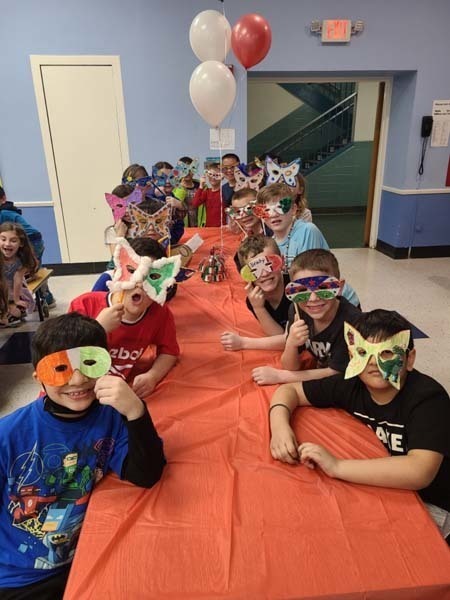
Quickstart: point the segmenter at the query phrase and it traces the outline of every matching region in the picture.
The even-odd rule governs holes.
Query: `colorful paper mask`
[[[340,282],[337,278],[326,275],[324,276],[317,276],[298,279],[288,283],[285,288],[285,294],[288,299],[293,302],[298,303],[308,302],[313,291],[320,300],[330,300],[334,298],[338,295],[340,287]]]
[[[288,165],[284,167],[279,166],[274,160],[267,156],[266,161],[266,168],[268,175],[266,182],[266,186],[283,180],[289,187],[295,187],[297,181],[296,177],[299,171],[301,162],[299,158],[293,161]]]
[[[181,177],[185,177],[190,173],[194,176],[197,174],[199,165],[199,161],[198,159],[194,159],[191,164],[184,163],[183,161],[179,161],[176,166],[175,168],[181,172]]]
[[[128,206],[131,204],[139,204],[142,200],[142,190],[138,185],[131,194],[124,198],[120,198],[113,194],[105,193],[105,198],[113,213],[113,217],[115,222],[122,218],[126,215]]]
[[[130,185],[134,186],[138,186],[142,188],[148,186],[152,184],[152,177],[150,176],[140,177],[142,178],[133,179],[130,177],[126,178],[122,178],[122,184]]]
[[[231,206],[226,208],[225,211],[232,219],[239,220],[246,217],[254,215],[254,208],[256,204],[256,200],[253,200],[244,206],[239,208]]]
[[[255,204],[253,211],[256,216],[261,219],[267,219],[274,216],[278,215],[282,215],[288,213],[292,206],[292,199],[288,197],[280,199],[277,203],[269,204]]]
[[[383,378],[391,384],[395,389],[400,389],[400,379],[399,374],[406,362],[410,334],[410,330],[403,330],[386,340],[379,342],[369,342],[353,327],[345,321],[344,326],[344,335],[350,354],[351,358],[345,373],[345,379],[359,375],[365,368],[369,361],[372,355],[375,359],[379,370]]]
[[[128,206],[128,213],[131,223],[127,233],[127,237],[131,238],[148,236],[149,229],[152,227],[157,235],[161,238],[169,234],[169,226],[171,215],[171,207],[167,204],[163,204],[159,210],[153,214],[149,214],[143,211],[133,204]]]
[[[219,181],[223,178],[223,174],[219,171],[211,169],[208,169],[203,172],[205,176],[208,180],[216,182]]]
[[[251,189],[260,190],[259,189],[264,177],[264,170],[260,169],[256,171],[249,175],[242,164],[234,168],[235,182],[234,191],[236,192],[242,189],[247,188]]]
[[[283,264],[283,260],[281,256],[277,255],[261,255],[253,258],[241,269],[240,273],[244,281],[251,282],[255,281],[264,275],[272,272],[281,271]]]
[[[108,282],[108,286],[111,292],[120,292],[134,289],[138,283],[141,284],[144,290],[149,297],[156,302],[162,305],[166,301],[167,288],[175,283],[175,279],[181,267],[181,260],[179,256],[154,260],[146,256],[140,256],[135,252],[124,238],[120,238],[115,248],[114,257],[115,271],[112,281]]]
[[[94,346],[87,346],[58,351],[46,356],[40,360],[36,367],[36,375],[42,384],[56,387],[65,385],[69,382],[73,375],[74,371],[78,369],[85,377],[96,379],[108,373],[111,365],[111,358],[107,350],[103,348]]]

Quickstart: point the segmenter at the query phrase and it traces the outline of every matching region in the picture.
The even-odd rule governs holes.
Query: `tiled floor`
[[[430,337],[416,340],[417,356],[416,366],[420,370],[434,377],[450,391],[450,371],[448,364],[450,353],[450,258],[431,259],[393,260],[376,251],[365,248],[351,249],[337,249],[335,253],[339,261],[342,274],[358,292],[363,309],[368,310],[380,307],[397,310]],[[32,378],[32,366],[28,364],[0,365],[0,414],[4,414],[34,399],[38,391],[38,387]],[[51,288],[58,302],[57,308],[51,311],[54,316],[66,311],[70,300],[79,294],[89,290],[96,275],[52,277]],[[39,324],[36,312],[26,324],[18,329],[0,330],[0,351],[14,334],[34,331]],[[26,347],[26,335],[10,340],[10,347],[17,349],[21,343]]]

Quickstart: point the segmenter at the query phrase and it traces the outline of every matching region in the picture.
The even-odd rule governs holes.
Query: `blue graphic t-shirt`
[[[92,489],[109,469],[120,475],[123,462],[128,452],[128,437],[126,427],[120,414],[111,407],[99,405],[83,418],[75,421],[64,421],[57,419],[44,410],[44,400],[40,399],[0,420],[0,482],[1,490],[0,519],[0,587],[20,587],[46,578],[58,569],[72,561]]]

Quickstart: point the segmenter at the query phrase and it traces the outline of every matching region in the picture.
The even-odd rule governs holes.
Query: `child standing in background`
[[[296,177],[296,185],[293,192],[297,194],[294,200],[297,209],[296,218],[302,221],[308,222],[312,222],[312,215],[311,210],[308,208],[308,204],[306,194],[306,181],[304,177],[299,173],[298,173]]]
[[[199,187],[199,183],[193,179],[193,173],[190,169],[187,174],[182,178],[179,187],[185,191],[185,203],[187,211],[187,214],[185,218],[185,225],[191,227],[197,227],[198,209],[191,205],[196,192]],[[192,165],[193,159],[189,157],[185,156],[179,159],[178,163],[183,163],[188,166]]]
[[[226,220],[223,201],[221,201],[221,193],[220,189],[221,183],[221,174],[219,166],[215,163],[207,163],[205,171],[205,176],[201,177],[200,182],[200,187],[195,194],[191,206],[198,207],[205,204],[206,210],[206,227],[220,227]],[[207,181],[210,187],[206,187],[206,181]]]
[[[38,263],[30,243],[24,230],[20,225],[14,223],[7,222],[0,224],[0,248],[4,262],[4,272],[8,288],[9,298],[9,311],[15,318],[24,318],[26,314],[33,311],[34,307],[34,301],[32,295],[27,286],[25,280],[25,275],[32,275],[38,270]]]
[[[4,264],[3,255],[0,251],[0,327],[13,327],[19,325],[21,322],[21,320],[9,314],[8,307],[9,309],[8,300],[8,288],[5,277],[4,272]]]

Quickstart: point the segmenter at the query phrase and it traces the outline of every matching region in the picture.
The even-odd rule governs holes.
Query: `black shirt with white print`
[[[265,301],[264,306],[265,309],[274,321],[278,323],[281,327],[285,328],[288,318],[289,310],[292,303],[286,296],[284,292],[279,303],[276,307],[273,307],[268,300]],[[249,299],[246,297],[246,303],[249,310],[256,316],[255,311]],[[283,283],[285,287],[290,281],[290,278],[288,274],[283,274]]]
[[[442,454],[444,458],[436,476],[429,486],[418,492],[424,501],[450,511],[450,399],[444,388],[432,378],[414,370],[407,374],[406,383],[389,404],[379,405],[373,401],[367,388],[358,377],[345,380],[341,374],[320,380],[303,382],[303,388],[308,401],[314,406],[322,408],[331,407],[341,408],[369,426],[376,434],[391,455],[404,455],[414,449],[430,450]]]
[[[347,347],[344,336],[344,321],[351,323],[361,314],[360,310],[343,297],[338,297],[339,307],[333,320],[324,330],[319,333],[314,333],[314,321],[311,317],[301,310],[299,311],[300,317],[308,326],[310,334],[310,338],[304,346],[299,347],[299,354],[305,349],[310,351],[317,359],[317,368],[330,368],[340,372],[344,372],[349,362],[349,356]],[[292,305],[289,311],[289,317],[288,332],[291,325],[294,321],[294,306]]]

